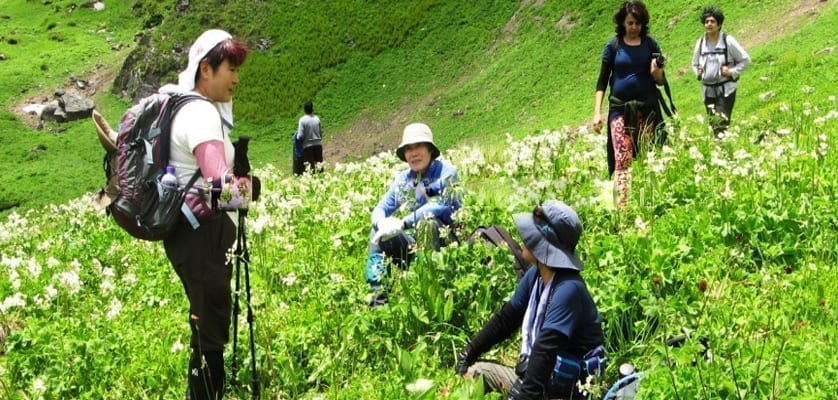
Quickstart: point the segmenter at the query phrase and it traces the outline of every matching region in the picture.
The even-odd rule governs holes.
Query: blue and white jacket
[[[406,228],[412,228],[416,222],[423,218],[436,218],[447,226],[453,222],[452,214],[461,207],[461,199],[454,195],[448,190],[450,186],[458,181],[457,170],[454,166],[439,160],[432,160],[424,176],[419,177],[409,168],[401,173],[395,178],[386,194],[382,197],[372,213],[372,223],[375,228],[379,221],[396,213],[402,206],[407,205],[411,213],[404,218]],[[425,190],[415,190],[420,181]]]

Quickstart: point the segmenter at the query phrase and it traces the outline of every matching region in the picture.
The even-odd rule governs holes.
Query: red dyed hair
[[[211,67],[215,71],[222,62],[226,60],[233,66],[241,66],[246,60],[249,49],[246,44],[240,41],[232,39],[226,39],[218,44],[211,50],[207,54],[204,58]]]

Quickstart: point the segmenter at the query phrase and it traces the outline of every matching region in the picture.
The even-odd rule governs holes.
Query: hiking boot
[[[385,265],[383,254],[376,252],[369,254],[365,268],[365,279],[374,289],[378,286],[380,286],[383,279],[387,277],[388,269]]]
[[[382,293],[374,293],[371,297],[370,304],[369,302],[370,309],[374,309],[380,306],[385,306],[388,302],[388,297],[386,293],[380,292]]]

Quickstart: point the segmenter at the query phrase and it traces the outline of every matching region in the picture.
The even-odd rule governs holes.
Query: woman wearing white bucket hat
[[[189,223],[182,223],[170,237],[164,240],[165,251],[181,281],[189,300],[192,354],[189,363],[187,399],[217,400],[223,397],[225,378],[223,351],[228,339],[232,313],[231,270],[227,262],[227,252],[234,242],[236,234],[235,225],[227,213],[217,210],[203,194],[220,185],[230,177],[234,162],[234,148],[229,135],[233,126],[232,109],[232,95],[239,81],[239,68],[247,57],[248,48],[225,31],[213,29],[201,34],[190,48],[187,68],[179,74],[178,84],[161,87],[160,93],[187,93],[199,95],[209,101],[191,101],[182,106],[172,120],[170,161],[182,183],[187,180],[199,169],[207,185],[201,193],[189,193],[186,200],[195,215],[200,217],[200,226],[195,230]]]
[[[576,386],[577,381],[584,381],[587,376],[599,374],[604,356],[601,317],[580,273],[584,265],[576,255],[575,250],[582,232],[582,225],[575,211],[562,202],[552,200],[541,203],[532,213],[517,214],[513,216],[518,232],[524,243],[523,254],[536,268],[529,268],[519,283],[513,296],[467,345],[460,353],[456,369],[458,375],[475,378],[483,375],[486,391],[505,391],[510,399],[583,398]],[[476,361],[480,355],[512,335],[520,326],[522,342],[518,365],[514,368],[489,361]]]
[[[433,246],[436,250],[442,245],[439,236],[439,228],[453,223],[452,214],[462,206],[458,196],[447,193],[451,185],[457,182],[457,169],[449,163],[438,160],[440,153],[433,140],[433,135],[429,127],[422,123],[414,123],[405,127],[401,143],[396,151],[397,156],[408,164],[409,168],[398,175],[372,212],[369,253],[365,270],[366,281],[370,284],[373,294],[369,306],[374,307],[386,304],[388,298],[382,281],[389,276],[389,266],[385,264],[384,256],[388,257],[401,268],[406,268],[412,259],[412,248],[415,243],[414,238],[403,231],[413,227],[422,219],[433,224]],[[402,218],[395,217],[396,212],[404,205],[408,205],[408,213]]]

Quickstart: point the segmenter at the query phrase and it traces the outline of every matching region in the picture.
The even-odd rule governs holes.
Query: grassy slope
[[[263,4],[256,11],[235,5],[224,15],[197,8],[171,28],[168,21],[154,34],[168,38],[161,46],[186,42],[202,27],[198,21],[213,21],[252,40],[269,36],[275,44],[268,52],[255,52],[247,65],[237,103],[239,127],[237,133],[253,135],[252,158],[257,164],[274,163],[285,169],[289,155],[287,135],[294,127],[301,101],[313,98],[330,134],[347,136],[330,140],[341,146],[359,136],[377,138],[365,141],[356,152],[361,157],[393,146],[403,125],[412,119],[430,122],[442,147],[475,140],[485,144],[499,143],[505,133],[518,137],[567,124],[576,125],[588,120],[599,51],[612,32],[611,5],[597,1],[546,2],[541,6],[491,2],[456,4],[429,1],[412,4],[411,9],[393,5],[372,12],[359,3],[343,3],[341,8],[288,1]],[[90,76],[97,66],[115,69],[126,52],[109,50],[112,43],[130,45],[143,20],[130,16],[130,1],[109,2],[106,10],[98,14],[89,9],[55,12],[53,7],[23,1],[3,0],[8,37],[18,37],[20,45],[0,44],[9,58],[2,66],[10,72],[0,82],[6,109],[28,94],[48,94],[71,75]],[[16,183],[35,179],[54,190],[27,189],[33,185],[0,188],[0,204],[22,204],[24,209],[71,198],[98,188],[101,183],[99,165],[100,150],[87,121],[64,125],[64,133],[33,132],[20,124],[5,110],[0,117],[0,141],[3,151],[0,173]],[[765,105],[744,94],[753,92],[763,71],[776,72],[775,91],[800,85],[787,83],[792,79],[828,91],[821,69],[793,69],[812,60],[787,53],[802,47],[810,54],[833,43],[834,34],[820,33],[789,49],[784,41],[768,42],[750,49],[757,62],[745,80],[736,113],[747,116]],[[649,1],[653,16],[652,28],[676,69],[687,68],[693,42],[701,29],[696,20],[701,1],[678,2]],[[727,29],[743,41],[759,33],[761,27],[782,23],[781,17],[796,1],[780,0],[765,2],[747,1],[726,5]],[[694,80],[670,71],[677,104],[686,116],[701,112]],[[97,104],[112,119],[117,119],[127,103],[107,94]],[[787,51],[771,50],[772,58],[761,58],[761,51],[777,47]],[[834,4],[820,7],[828,16],[834,15]],[[557,22],[566,14],[574,30]],[[146,2],[146,8],[166,7]],[[31,150],[41,145],[46,151]]]
[[[34,131],[23,125],[12,112],[12,108],[20,104],[23,99],[51,97],[55,89],[69,85],[71,76],[87,79],[95,74],[112,75],[107,72],[120,64],[130,49],[133,34],[139,27],[139,22],[132,18],[129,7],[109,7],[106,11],[97,12],[84,8],[70,12],[63,6],[72,2],[55,2],[51,5],[21,0],[2,0],[0,4],[0,14],[3,18],[0,51],[8,58],[1,62],[0,97],[0,174],[5,182],[0,192],[0,208],[20,203],[23,210],[65,200],[96,189],[101,186],[101,151],[87,121],[59,126],[50,123],[44,131]],[[123,50],[113,51],[110,46],[123,45]],[[10,39],[16,39],[19,44],[9,45]]]
[[[727,356],[722,351],[738,354],[736,346],[756,346],[760,343],[741,342],[741,337],[763,338],[767,327],[772,343],[762,365],[768,363],[767,358],[776,354],[776,344],[787,331],[782,329],[796,321],[811,321],[809,326],[794,334],[791,343],[800,347],[802,338],[812,337],[811,346],[834,342],[834,327],[830,330],[825,316],[834,314],[834,292],[827,289],[834,287],[834,274],[828,269],[806,269],[786,280],[776,279],[771,287],[778,287],[761,300],[748,301],[764,297],[759,273],[747,273],[754,265],[744,265],[740,268],[726,268],[728,249],[741,247],[730,243],[737,235],[721,236],[722,225],[731,224],[725,228],[744,231],[747,241],[743,248],[754,246],[756,253],[765,250],[766,273],[774,280],[784,260],[797,255],[805,260],[830,265],[827,261],[835,259],[833,232],[827,223],[834,220],[834,212],[822,203],[812,209],[823,210],[825,215],[810,215],[811,200],[765,198],[756,187],[747,192],[742,191],[744,204],[735,202],[726,209],[718,210],[723,201],[713,200],[714,208],[708,212],[700,202],[718,197],[710,188],[718,187],[718,181],[692,185],[690,179],[672,179],[665,181],[696,188],[697,195],[683,195],[684,187],[664,188],[665,192],[676,192],[675,199],[701,200],[695,203],[674,205],[667,203],[660,205],[666,213],[659,219],[657,205],[653,199],[643,199],[644,185],[655,182],[648,168],[639,162],[635,197],[640,205],[633,209],[654,227],[655,232],[649,239],[640,235],[618,234],[609,229],[610,212],[587,209],[585,214],[587,246],[583,255],[590,268],[585,278],[607,299],[618,293],[628,295],[623,301],[607,301],[602,303],[637,310],[637,297],[647,301],[656,299],[642,291],[650,289],[649,278],[656,273],[664,277],[666,301],[659,304],[640,303],[642,310],[657,308],[665,318],[661,320],[670,324],[660,334],[677,332],[676,325],[683,322],[671,311],[689,311],[688,323],[698,319],[693,308],[696,289],[690,279],[707,277],[713,293],[716,281],[725,284],[735,296],[725,291],[717,307],[709,306],[706,319],[716,321],[726,306],[736,315],[746,315],[724,326],[720,323],[705,329],[726,346],[717,354],[723,362]],[[323,221],[316,218],[317,213],[331,207],[334,199],[358,198],[356,191],[376,193],[375,185],[381,183],[368,176],[356,173],[358,181],[347,182],[339,176],[326,175],[327,181],[290,180],[289,186],[278,186],[284,182],[271,182],[279,189],[265,198],[272,210],[294,209],[280,218],[274,218],[271,236],[263,244],[255,234],[254,249],[260,250],[269,249],[267,254],[258,253],[259,278],[268,281],[258,283],[256,287],[266,288],[265,302],[258,311],[257,328],[269,337],[270,341],[260,343],[260,354],[266,354],[264,383],[269,392],[292,393],[313,397],[327,391],[327,398],[382,398],[381,393],[403,394],[403,383],[424,375],[430,369],[440,381],[451,378],[450,363],[455,347],[448,352],[439,350],[439,345],[430,348],[438,353],[425,352],[426,342],[433,342],[423,321],[428,319],[427,315],[414,315],[431,309],[421,302],[426,298],[415,293],[405,295],[410,300],[395,304],[392,312],[351,316],[362,306],[358,259],[363,258],[364,224],[367,210],[359,211],[351,223],[336,224],[346,230],[333,236],[318,228]],[[167,341],[135,332],[172,332],[183,335],[183,325],[174,312],[161,304],[169,299],[178,304],[170,307],[181,312],[184,300],[178,285],[172,281],[160,248],[135,241],[124,241],[123,235],[115,234],[115,227],[97,215],[80,224],[94,224],[81,229],[78,222],[53,217],[60,222],[47,225],[42,233],[32,228],[31,239],[14,242],[15,249],[3,249],[11,255],[21,250],[34,258],[42,255],[41,246],[62,246],[59,258],[65,263],[78,257],[83,262],[82,275],[91,288],[83,292],[91,302],[69,303],[58,315],[37,315],[48,323],[32,325],[23,337],[25,341],[16,343],[26,348],[9,350],[17,364],[45,366],[43,370],[21,368],[28,374],[20,387],[29,387],[28,382],[43,374],[52,377],[67,376],[67,380],[56,379],[49,386],[82,384],[78,391],[83,393],[89,384],[102,393],[106,390],[145,393],[145,397],[160,397],[159,393],[147,388],[168,388],[167,394],[180,395],[180,371],[185,360],[172,355]],[[500,137],[504,131],[493,124],[509,124],[512,135],[523,136],[540,129],[558,127],[564,120],[579,123],[589,115],[590,89],[594,76],[587,76],[588,82],[568,84],[561,79],[533,78],[536,73],[515,73],[529,52],[515,53],[515,43],[484,57],[476,58],[472,68],[463,73],[468,79],[449,78],[450,88],[443,82],[436,82],[438,95],[405,91],[398,99],[387,100],[387,96],[367,94],[368,86],[359,85],[352,93],[356,94],[355,103],[374,104],[376,110],[384,109],[380,104],[407,104],[406,108],[418,105],[417,111],[405,110],[406,115],[422,115],[434,109],[421,99],[433,99],[445,109],[463,104],[479,104],[480,115],[472,117],[467,113],[457,119],[444,111],[432,122],[443,132],[469,132]],[[768,117],[778,108],[780,102],[791,102],[790,106],[799,111],[807,96],[801,91],[804,84],[812,87],[815,95],[821,98],[834,94],[834,55],[817,55],[819,49],[834,46],[836,15],[834,11],[786,39],[783,46],[766,45],[753,48],[752,55],[759,60],[743,84],[737,112],[744,117],[753,114]],[[96,264],[100,259],[106,266],[114,266],[119,271],[137,269],[143,276],[138,286],[119,284],[126,294],[126,310],[116,330],[103,318],[87,321],[79,310],[89,310],[92,315],[101,315],[108,307],[107,298],[99,295],[95,283],[104,277],[96,268],[88,268],[90,263]],[[834,362],[822,351],[789,347],[783,356],[793,361],[782,361],[782,383],[788,385],[786,394],[793,398],[798,385],[807,385],[806,373],[817,372],[820,376],[812,382],[833,382],[829,375],[835,371]],[[479,192],[472,189],[481,185],[495,190],[499,185],[493,181],[482,182],[475,178],[470,184],[469,207],[477,212],[492,211],[471,220],[483,222],[493,218],[508,224],[504,216],[510,200],[496,190]],[[279,281],[286,273],[297,271],[302,281],[319,283],[325,278],[321,268],[336,268],[350,277],[343,286],[323,285],[330,291],[305,298],[299,293]],[[451,263],[459,269],[452,271],[448,264],[440,263],[438,275],[430,274],[427,284],[414,285],[422,290],[439,287],[439,276],[446,276],[452,281],[477,279],[472,269],[486,273],[473,264],[477,259],[470,253],[454,253],[460,256]],[[537,94],[527,98],[539,102],[528,112],[539,117],[528,122],[515,99],[534,91],[522,85],[531,79],[540,84],[538,92],[548,85],[567,84],[570,89],[559,92],[568,97],[558,98],[554,95]],[[694,81],[688,77],[673,79],[676,90],[684,100],[675,99],[687,115],[699,113],[698,102]],[[351,60],[385,72],[388,61],[405,62],[409,57],[396,50],[384,52],[377,57],[359,57]],[[669,45],[673,50],[671,57],[676,65],[685,64],[695,25],[691,22],[683,27],[682,45]],[[456,337],[461,340],[488,316],[489,307],[481,307],[479,317],[470,307],[466,312],[472,319],[462,324],[451,324],[464,332]],[[697,391],[681,394],[682,398],[698,397],[698,382],[693,369],[681,368],[677,370],[680,385]],[[753,360],[744,356],[735,363],[741,367],[739,378],[755,376],[770,380],[773,371],[764,366],[762,374],[753,374]],[[645,354],[652,367],[662,364],[663,357],[652,357],[654,342],[638,340],[639,348],[618,351]],[[536,32],[538,23],[522,23],[518,43],[530,45],[533,51],[544,48],[544,42],[527,38],[526,32]],[[669,387],[669,377],[662,366],[658,372],[649,376],[649,387],[655,387],[664,393]],[[357,339],[342,341],[337,353],[332,353],[336,329],[345,329]],[[711,382],[728,382],[727,367],[705,372]],[[92,141],[91,148],[99,149],[87,125],[81,124],[76,128],[79,138]],[[333,251],[322,252],[323,244],[341,239],[353,243]],[[598,38],[590,47],[593,58],[607,35],[598,32],[609,30],[604,28],[590,34]],[[586,181],[557,190],[557,195],[563,196],[579,187],[587,188],[594,183]],[[689,364],[694,353],[693,348],[685,348],[678,357],[678,363]],[[348,64],[339,68],[339,75],[371,71],[365,67],[353,68]],[[731,8],[729,21],[744,21],[744,10]],[[794,296],[781,296],[783,289],[778,282],[793,283]],[[54,340],[55,333],[68,324],[67,337],[59,343]],[[323,202],[306,202],[294,207],[294,198],[310,199],[322,195]],[[734,303],[735,299],[744,299],[743,306],[759,304],[759,309],[743,310]],[[775,99],[760,100],[758,94],[774,90],[779,94]],[[103,243],[112,246],[122,238],[126,249],[110,247],[103,252]],[[735,185],[747,186],[746,180],[723,175],[722,179],[731,178]],[[351,315],[344,320],[332,318],[332,314],[311,315],[319,312]],[[555,68],[550,75],[562,76],[571,68]],[[751,150],[743,141],[720,144],[736,148],[740,145]],[[827,297],[825,310],[811,305]],[[292,313],[277,312],[286,304],[293,304]],[[766,87],[757,87],[758,77],[767,76]],[[436,47],[418,37],[416,47],[425,42],[430,51]],[[828,179],[834,174],[822,172],[815,179]],[[534,20],[537,12],[549,12],[545,9],[533,10],[528,18]],[[834,155],[830,154],[825,166],[835,165]],[[802,187],[809,187],[807,178],[798,176]],[[73,214],[74,206],[62,207],[63,213]],[[122,106],[116,101],[109,99],[108,108]],[[281,245],[298,245],[294,253]],[[19,357],[23,350],[30,350],[31,357]],[[635,329],[641,330],[646,320],[641,318]],[[680,148],[681,160],[687,160],[686,150]],[[786,369],[798,366],[807,368],[797,372]],[[822,193],[816,194],[819,201],[830,198]],[[766,20],[753,17],[754,23],[766,24]],[[539,57],[538,65],[554,57]],[[711,147],[718,144],[705,141],[699,145]],[[313,373],[314,366],[331,366]],[[745,349],[741,354],[750,355],[758,352]],[[341,91],[336,89],[334,99],[342,98]],[[491,98],[483,98],[483,92],[496,94]],[[510,344],[509,354],[514,354],[516,344]],[[776,248],[787,242],[796,247]],[[458,301],[465,301],[469,296],[455,296]],[[745,331],[731,333],[728,326]],[[561,114],[552,110],[567,106]],[[793,268],[805,267],[802,260],[800,265],[792,263]],[[725,398],[737,398],[729,390]],[[331,83],[319,93],[328,93]],[[378,74],[372,72],[369,79],[377,79]],[[827,386],[820,392],[833,393]],[[403,71],[410,71],[409,64],[404,64]],[[498,77],[504,70],[510,77]],[[776,322],[761,318],[778,317]],[[258,149],[265,154],[274,149]],[[336,78],[330,81],[336,85],[341,81]],[[568,163],[561,156],[555,161]],[[151,339],[159,346],[148,346]],[[798,353],[809,356],[799,360]],[[730,24],[737,37],[742,36]],[[100,254],[91,262],[91,254]],[[74,372],[62,374],[62,368]],[[91,168],[98,178],[98,168]],[[789,235],[801,237],[784,240]],[[419,307],[410,306],[415,299]],[[331,196],[320,193],[331,190]],[[787,207],[777,205],[785,200]],[[334,356],[333,363],[324,362]],[[498,71],[493,80],[491,71]],[[809,387],[806,393],[817,392]],[[686,308],[677,301],[687,302]],[[694,10],[684,13],[694,16]],[[538,71],[534,66],[526,71]],[[755,255],[747,260],[759,260]],[[479,299],[491,296],[472,296]],[[519,122],[505,122],[512,118]],[[448,333],[443,340],[451,340]],[[3,170],[3,181],[8,176]],[[2,289],[11,291],[7,284]],[[131,358],[131,363],[120,362]],[[311,365],[300,365],[311,360]],[[812,140],[812,136],[800,140]],[[496,151],[499,145],[489,149]],[[63,196],[71,197],[68,191]]]

